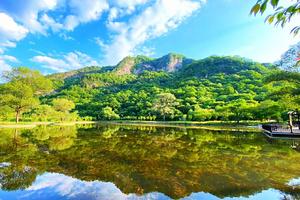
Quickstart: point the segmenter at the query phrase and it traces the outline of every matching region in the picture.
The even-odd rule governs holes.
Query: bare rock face
[[[136,64],[135,58],[133,57],[128,57],[124,58],[120,63],[118,63],[115,69],[116,74],[120,75],[131,74],[133,69]]]
[[[140,56],[134,57],[127,57],[125,58],[116,66],[115,71],[118,75],[131,74],[131,73],[136,74],[140,74],[145,71],[160,71],[171,72],[175,72],[179,70],[185,65],[192,63],[193,59],[188,59],[181,55],[175,54],[169,54],[157,59],[153,59],[145,57]]]
[[[184,57],[174,56],[170,55],[168,56],[169,58],[169,63],[168,63],[166,71],[171,72],[178,71],[183,65],[183,63]]]

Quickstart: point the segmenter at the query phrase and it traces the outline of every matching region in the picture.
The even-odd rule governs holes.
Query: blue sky
[[[27,66],[34,69],[38,69],[45,73],[62,72],[92,65],[114,65],[126,56],[142,54],[154,57],[159,57],[170,52],[181,53],[191,58],[198,59],[213,55],[237,55],[262,62],[273,62],[279,59],[281,54],[291,46],[299,41],[299,36],[295,37],[289,33],[291,28],[295,22],[291,22],[289,26],[283,29],[263,23],[265,16],[250,16],[248,12],[257,0],[119,0],[0,0],[0,71],[7,70],[17,66]]]

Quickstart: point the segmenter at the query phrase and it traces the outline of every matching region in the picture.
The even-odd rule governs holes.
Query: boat
[[[288,112],[289,120],[287,125],[275,124],[266,124],[262,125],[262,128],[265,134],[270,137],[285,137],[296,138],[300,138],[300,114],[298,110],[294,111],[292,111]]]

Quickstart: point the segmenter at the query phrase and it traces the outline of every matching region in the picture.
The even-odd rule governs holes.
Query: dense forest
[[[63,121],[86,120],[161,120],[204,121],[211,120],[234,121],[238,122],[242,120],[273,120],[280,121],[285,120],[287,111],[297,109],[299,102],[299,73],[280,70],[276,65],[260,63],[238,57],[225,57],[213,56],[198,60],[193,60],[177,54],[169,54],[160,58],[155,59],[142,56],[124,58],[118,65],[102,67],[88,67],[73,71],[44,76],[37,72],[23,67],[17,68],[3,75],[7,82],[0,86],[0,121],[10,121],[22,119],[22,121]]]

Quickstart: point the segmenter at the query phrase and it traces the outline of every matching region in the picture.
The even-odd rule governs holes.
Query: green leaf
[[[253,6],[250,13],[253,14],[253,12],[255,16],[259,11],[260,9],[260,4],[257,4]]]
[[[279,0],[271,0],[271,4],[273,7],[273,8],[277,7]]]
[[[271,24],[273,23],[275,17],[273,16],[269,16],[267,19],[268,23]]]
[[[283,14],[284,13],[278,13],[277,15],[277,19],[278,21],[282,20]]]
[[[261,5],[260,9],[260,13],[263,14],[267,7],[267,1],[266,1]]]
[[[291,7],[288,7],[286,11],[290,13],[294,13],[295,9],[295,7],[293,6],[289,6]]]

